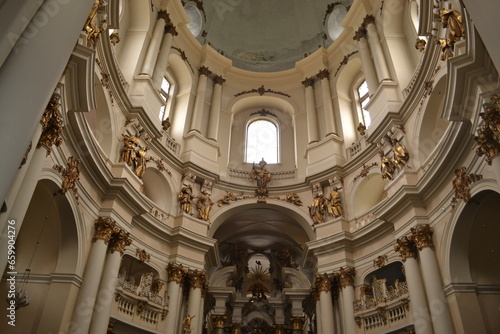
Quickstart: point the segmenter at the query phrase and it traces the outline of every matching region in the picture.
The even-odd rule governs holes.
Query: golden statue
[[[107,5],[107,0],[95,0],[93,6],[89,15],[86,21],[83,29],[87,34],[87,40],[89,44],[90,48],[95,49],[100,34],[107,29],[107,21],[104,17],[98,24],[98,19],[97,15],[100,8]]]
[[[196,316],[191,316],[191,318],[188,314],[183,320],[182,322],[183,326],[183,332],[186,333],[191,333],[191,327],[190,329],[192,319]]]
[[[141,178],[143,177],[146,170],[146,166],[149,159],[150,158],[146,157],[147,152],[148,148],[146,147],[142,147],[136,152],[136,156],[134,157],[135,165],[135,174]]]
[[[254,162],[250,174],[250,178],[257,181],[258,188],[255,192],[258,197],[258,202],[265,202],[265,198],[268,193],[267,187],[267,183],[271,181],[272,175],[265,167],[267,164],[263,158],[257,167]]]
[[[393,175],[395,171],[396,168],[394,162],[387,157],[381,149],[379,153],[381,160],[381,168],[382,178],[388,180],[393,180]]]
[[[210,213],[213,203],[211,199],[209,194],[205,191],[202,191],[200,197],[199,197],[196,205],[198,210],[198,218],[207,221],[211,220],[210,219]]]
[[[193,200],[192,189],[191,185],[189,185],[182,188],[180,193],[179,193],[178,197],[182,211],[183,211],[191,215],[192,215],[192,208]]]
[[[124,146],[123,146],[119,162],[126,162],[128,166],[132,166],[134,160],[135,154],[136,156],[135,150],[139,143],[139,138],[135,136],[131,136],[125,135],[122,134]]]
[[[324,221],[325,200],[323,194],[318,193],[314,196],[312,204],[309,208],[309,212],[314,224],[318,224],[324,222]]]
[[[342,207],[340,194],[337,187],[334,187],[330,193],[330,195],[326,204],[328,213],[332,215],[336,218],[342,216],[343,216],[343,209]]]
[[[447,28],[446,34],[446,38],[442,39],[437,39],[436,43],[440,44],[442,48],[442,54],[441,59],[444,60],[454,55],[453,48],[455,43],[465,36],[465,30],[462,22],[462,18],[459,12],[455,10],[449,9],[441,9],[439,13],[441,18],[441,21],[443,28]]]
[[[396,138],[391,139],[392,144],[393,154],[394,154],[392,160],[398,169],[402,169],[407,163],[409,159],[409,154],[406,148],[401,144],[399,142]]]
[[[286,201],[290,203],[294,204],[298,206],[302,206],[303,204],[301,200],[299,195],[297,193],[293,192],[291,193],[287,193],[286,196]]]

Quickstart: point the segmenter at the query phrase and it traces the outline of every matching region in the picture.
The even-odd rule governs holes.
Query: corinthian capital
[[[394,250],[399,253],[401,258],[404,263],[408,257],[418,258],[418,253],[415,245],[414,242],[405,236],[401,237],[403,238],[397,239],[397,243],[398,244],[394,245]]]
[[[196,289],[196,288],[203,289],[205,286],[206,282],[206,278],[207,278],[205,273],[197,270],[194,271],[189,273],[188,274],[189,280],[191,287],[191,288]]]
[[[434,250],[433,240],[432,242],[433,229],[427,224],[425,225],[420,225],[411,229],[411,234],[408,238],[413,241],[416,246],[420,252],[424,247],[429,247]]]
[[[344,268],[342,266],[340,269],[339,277],[342,288],[344,288],[350,285],[354,285],[354,279],[356,275],[356,273],[355,268],[351,267]]]
[[[322,273],[324,274],[318,275],[316,277],[316,284],[318,292],[319,293],[322,291],[329,292],[331,289],[332,278],[326,273]]]
[[[314,86],[314,82],[315,82],[314,78],[310,77],[307,77],[309,78],[305,78],[301,83],[307,88],[308,87],[312,87]]]
[[[323,69],[322,71],[321,69],[317,75],[320,80],[327,78],[326,79],[330,78],[329,77],[329,73],[330,74],[328,70],[327,69]]]
[[[122,230],[120,230],[117,232],[112,234],[112,237],[110,241],[110,246],[111,253],[114,253],[115,251],[119,251],[122,257],[126,248],[126,247],[132,244],[132,240],[130,237],[130,233],[126,232]]]
[[[118,232],[119,230],[116,226],[116,222],[110,218],[108,217],[99,217],[95,222],[94,226],[95,228],[95,234],[93,238],[92,239],[93,242],[95,242],[99,239],[103,240],[106,245],[108,244],[112,236],[112,234]]]
[[[187,270],[183,268],[182,264],[179,264],[169,263],[166,269],[167,269],[168,277],[168,282],[174,281],[180,284],[182,283],[184,276]]]

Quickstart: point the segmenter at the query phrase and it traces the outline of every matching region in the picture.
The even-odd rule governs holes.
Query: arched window
[[[366,106],[370,101],[368,86],[366,80],[364,80],[357,89],[360,107],[361,109],[361,113],[362,123],[368,128],[371,123],[371,119],[370,114],[368,110],[366,110]]]
[[[167,107],[167,103],[169,100],[170,89],[171,85],[169,81],[168,81],[166,77],[164,77],[160,88],[160,95],[164,103],[162,107],[160,108],[159,117],[160,120],[164,120],[166,112]]]
[[[278,152],[278,128],[273,122],[263,119],[257,119],[250,123],[247,128],[245,162],[249,163],[258,162],[263,158],[268,164],[279,163]]]

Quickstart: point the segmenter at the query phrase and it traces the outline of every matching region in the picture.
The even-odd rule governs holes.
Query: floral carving
[[[117,225],[115,221],[108,217],[99,217],[95,222],[94,226],[95,228],[95,234],[91,241],[95,242],[99,239],[104,240],[104,244],[108,244],[111,239],[113,233],[119,232],[119,228],[115,226]]]
[[[451,201],[452,209],[454,209],[457,203],[460,199],[467,203],[471,200],[470,186],[474,183],[482,179],[482,175],[470,173],[471,174],[467,174],[467,169],[464,165],[460,168],[455,170],[455,176],[452,181],[452,185],[455,193]]]
[[[53,169],[59,172],[64,178],[61,187],[61,189],[57,192],[64,195],[68,190],[72,190],[77,202],[79,198],[77,193],[78,189],[76,187],[76,183],[79,179],[80,170],[78,166],[79,166],[80,160],[69,157],[67,163],[67,167],[65,168],[59,165],[53,165]]]
[[[397,244],[393,246],[394,250],[394,251],[398,252],[403,262],[405,262],[407,258],[412,257],[417,259],[418,255],[417,249],[413,241],[408,238],[405,236],[402,237],[396,240]]]
[[[45,110],[40,122],[42,125],[42,133],[38,142],[37,147],[38,148],[42,146],[47,150],[46,156],[50,155],[52,145],[59,146],[63,143],[62,134],[64,126],[63,123],[63,118],[59,114],[58,110],[60,106],[59,100],[61,95],[54,93],[51,98]]]
[[[425,247],[429,247],[434,250],[433,240],[432,242],[433,229],[427,224],[425,225],[420,225],[413,228],[411,228],[411,234],[407,237],[414,242],[419,251],[420,251]]]

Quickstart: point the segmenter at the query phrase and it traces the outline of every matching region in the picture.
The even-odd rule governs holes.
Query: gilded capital
[[[239,334],[243,333],[241,331],[242,324],[241,323],[233,322],[230,326],[231,330],[231,334]]]
[[[409,239],[412,240],[420,252],[424,247],[429,247],[434,250],[433,240],[432,242],[433,229],[427,224],[425,225],[419,225],[413,228],[411,228],[411,235],[408,236]]]
[[[170,34],[174,36],[177,36],[178,34],[174,25],[170,23],[166,25],[164,31],[165,34]]]
[[[282,324],[274,324],[272,328],[273,330],[273,334],[285,334],[287,329],[286,325]]]
[[[169,263],[166,269],[167,269],[168,278],[168,282],[174,281],[180,284],[182,283],[186,269],[183,268],[182,264],[179,264]]]
[[[223,328],[227,318],[227,316],[223,315],[219,315],[215,314],[217,315],[211,315],[211,318],[213,325],[214,328]]]
[[[372,15],[368,15],[364,18],[362,26],[366,27],[368,25],[373,23],[374,25],[375,21],[375,17]]]
[[[159,10],[157,14],[157,19],[163,19],[165,23],[166,24],[172,23],[171,22],[171,20],[168,13],[167,14],[166,10]]]
[[[199,69],[199,74],[202,75],[209,76],[213,73],[209,70],[209,68],[205,66],[201,66]]]
[[[415,245],[414,242],[405,236],[401,238],[396,240],[398,242],[397,243],[393,248],[397,253],[398,251],[403,262],[405,262],[408,257],[418,258],[418,253]]]
[[[95,228],[95,234],[93,238],[92,239],[93,242],[95,242],[99,239],[103,240],[106,245],[108,244],[112,236],[112,234],[118,232],[119,230],[116,226],[116,222],[110,218],[108,217],[99,217],[95,222],[94,226]]]
[[[225,80],[222,76],[218,75],[215,75],[213,79],[214,83],[219,85],[223,85],[226,80],[226,78]]]
[[[367,35],[366,28],[362,27],[360,27],[355,33],[353,39],[354,40],[359,42],[361,38],[365,38],[366,40]]]
[[[126,247],[132,244],[132,240],[130,237],[130,233],[126,232],[122,230],[120,230],[117,232],[112,234],[112,235],[109,246],[111,253],[114,253],[115,251],[119,251],[122,257],[126,248]]]
[[[328,70],[327,69],[323,69],[322,71],[321,69],[317,75],[320,80],[327,78],[326,79],[330,78],[329,77],[329,73],[330,74]]]
[[[331,289],[332,278],[326,273],[322,273],[324,274],[318,275],[316,277],[316,284],[318,292],[319,293],[322,291],[329,292]]]
[[[206,281],[206,277],[207,278],[205,273],[197,270],[194,271],[189,273],[188,274],[189,280],[191,287],[191,288],[196,289],[196,288],[203,289],[205,285]]]
[[[306,78],[301,82],[306,88],[309,87],[313,87],[315,81],[313,77],[310,77]]]
[[[354,285],[354,279],[356,275],[356,273],[355,268],[351,267],[346,267],[345,270],[342,266],[340,269],[339,278],[342,288],[344,288],[350,285]]]
[[[295,330],[302,331],[303,329],[303,328],[305,321],[305,317],[301,316],[294,316],[290,318],[290,321],[292,325],[292,330],[297,331]]]

